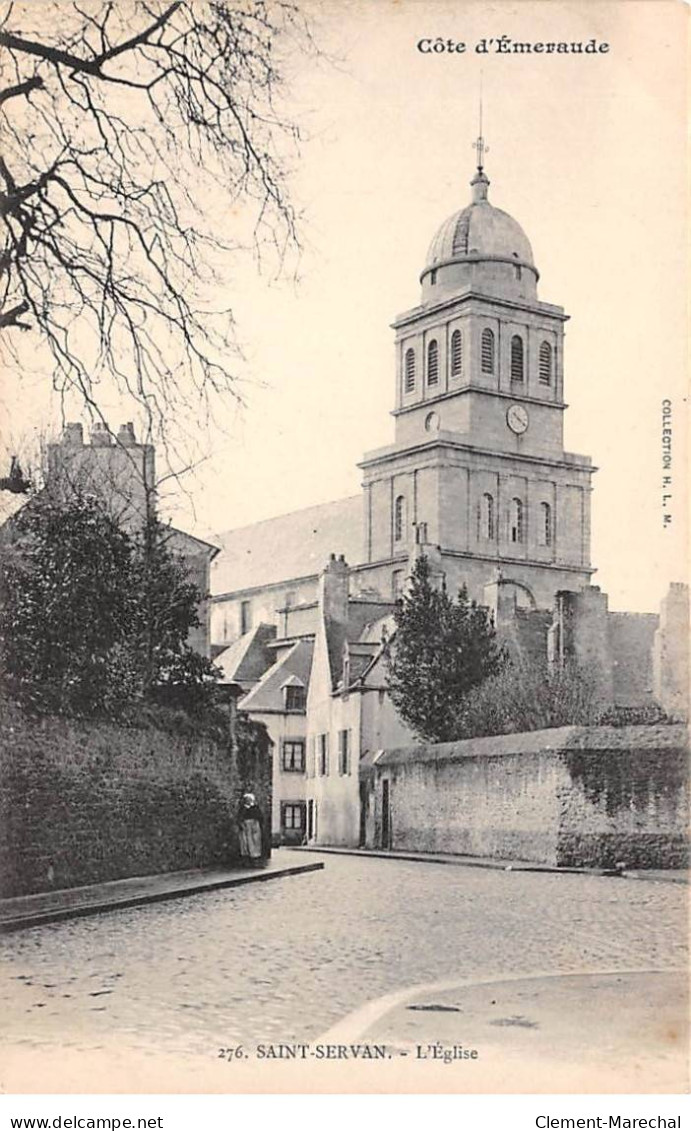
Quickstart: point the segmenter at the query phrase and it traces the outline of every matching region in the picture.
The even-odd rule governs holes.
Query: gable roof
[[[343,554],[350,565],[362,562],[362,500],[360,494],[332,502],[299,510],[221,534],[215,540],[221,549],[211,571],[211,590],[215,595],[318,575],[331,553]]]
[[[286,684],[291,685],[291,677],[295,676],[303,686],[307,686],[309,682],[314,644],[312,640],[300,640],[267,671],[260,681],[238,704],[240,709],[255,712],[283,712],[285,708],[283,688]]]
[[[183,555],[193,553],[205,553],[209,555],[209,560],[213,560],[220,552],[218,547],[196,536],[172,526],[167,526],[166,531],[170,539],[170,543],[174,549]]]

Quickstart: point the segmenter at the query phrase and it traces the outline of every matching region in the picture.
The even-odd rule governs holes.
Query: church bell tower
[[[410,559],[416,542],[438,546],[450,589],[465,582],[472,596],[479,599],[498,566],[530,607],[552,608],[557,590],[581,590],[590,579],[590,485],[593,468],[589,458],[563,451],[565,310],[537,298],[538,273],[529,240],[517,221],[489,201],[489,180],[484,169],[484,141],[480,136],[469,204],[446,219],[434,236],[420,277],[421,303],[399,316],[393,324],[396,333],[395,442],[391,447],[367,454],[361,464],[364,473],[366,558],[381,590],[399,584],[403,564]]]

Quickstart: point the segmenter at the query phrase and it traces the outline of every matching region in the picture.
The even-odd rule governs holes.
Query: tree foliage
[[[18,0],[0,7],[0,127],[4,146],[0,161],[0,335],[5,351],[16,351],[18,328],[39,336],[52,354],[54,387],[62,394],[75,392],[93,409],[100,394],[98,382],[109,377],[119,392],[133,397],[159,425],[192,400],[197,405],[212,391],[232,390],[233,317],[216,302],[223,280],[214,270],[245,237],[228,233],[239,200],[252,208],[250,242],[257,251],[270,245],[280,255],[296,239],[295,216],[285,188],[286,144],[297,140],[297,130],[276,111],[276,94],[282,83],[278,46],[284,37],[309,42],[297,6],[284,0],[89,0]]]
[[[99,497],[72,494],[67,501],[46,493],[23,508],[12,522],[12,542],[4,547],[0,569],[0,657],[5,680],[20,700],[36,709],[70,714],[118,716],[133,704],[148,699],[197,708],[205,704],[218,673],[213,664],[187,647],[188,630],[198,624],[199,591],[189,579],[183,561],[168,548],[165,528],[153,518],[135,538],[121,530]]]
[[[522,732],[571,725],[594,725],[602,720],[604,708],[597,680],[574,662],[550,671],[546,662],[530,662],[517,656],[510,659],[502,670],[471,691],[461,705],[455,720],[456,738],[460,738]]]
[[[485,610],[469,599],[465,585],[454,601],[444,587],[438,588],[432,584],[428,559],[422,555],[414,564],[410,585],[398,605],[395,614],[396,631],[387,663],[387,684],[390,696],[400,716],[420,738],[436,742],[449,741],[457,737],[458,716],[461,703],[472,689],[500,670],[504,662],[504,652],[497,642],[494,629]]]

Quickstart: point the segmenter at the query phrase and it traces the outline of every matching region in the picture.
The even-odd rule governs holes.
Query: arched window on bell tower
[[[540,505],[540,521],[539,534],[540,544],[544,546],[551,546],[553,538],[552,513],[550,504],[543,501]]]
[[[517,498],[513,498],[510,505],[509,520],[509,541],[513,543],[522,543],[524,540],[524,508],[521,500]]]
[[[489,328],[485,328],[482,333],[481,340],[481,372],[487,374],[494,374],[495,370],[495,340],[493,331]]]
[[[415,353],[413,348],[408,348],[405,353],[404,362],[404,389],[405,393],[413,392],[415,388]]]
[[[427,357],[427,382],[430,387],[438,384],[439,376],[439,356],[438,343],[436,339],[432,339],[428,344]]]
[[[552,384],[553,356],[552,345],[548,341],[543,341],[540,346],[539,355],[539,383],[548,386]]]
[[[514,335],[511,340],[511,359],[510,374],[512,383],[522,383],[524,380],[524,346],[523,339],[518,335]]]
[[[405,521],[405,497],[401,495],[396,498],[394,508],[394,541],[399,542],[403,540]]]
[[[463,354],[463,344],[461,331],[457,329],[452,333],[450,354],[451,362],[451,377],[454,378],[460,376],[462,372]]]
[[[495,533],[494,497],[486,491],[478,503],[477,518],[478,516],[478,541],[494,541]]]

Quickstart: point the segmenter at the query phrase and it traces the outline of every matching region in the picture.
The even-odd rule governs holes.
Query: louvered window
[[[542,545],[547,546],[551,546],[553,537],[551,508],[550,504],[543,502],[541,505],[541,527],[540,532]]]
[[[493,374],[495,370],[495,343],[494,334],[491,329],[487,328],[483,330],[481,340],[481,369],[483,373],[489,374]]]
[[[435,338],[428,343],[427,360],[427,381],[428,385],[437,385],[439,378],[439,361],[438,344]]]
[[[451,339],[451,377],[458,377],[462,372],[462,349],[463,345],[461,331],[456,329],[452,334]]]
[[[545,385],[550,385],[552,380],[552,358],[553,356],[551,344],[545,341],[540,345],[539,358],[539,383]]]
[[[511,502],[509,528],[509,540],[513,543],[522,543],[524,539],[524,513],[523,504],[520,499],[514,498]]]
[[[405,498],[402,496],[398,496],[395,501],[394,514],[394,538],[396,542],[401,541],[403,537],[405,518]]]
[[[483,540],[494,541],[495,533],[494,504],[494,497],[489,493],[484,493],[478,505],[478,540]]]
[[[511,341],[511,378],[512,382],[523,382],[524,378],[524,345],[523,340],[519,335],[514,335]]]
[[[410,347],[405,353],[404,366],[404,389],[407,394],[415,390],[415,351]]]

